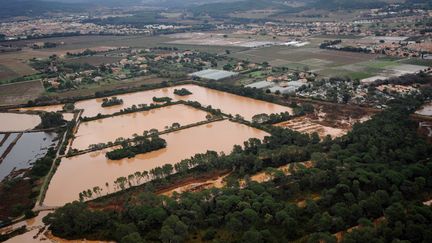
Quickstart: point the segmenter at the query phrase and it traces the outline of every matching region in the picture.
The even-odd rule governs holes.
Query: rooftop
[[[226,71],[222,70],[210,69],[200,71],[189,74],[193,77],[197,77],[210,80],[219,80],[238,75],[238,73],[234,72]]]

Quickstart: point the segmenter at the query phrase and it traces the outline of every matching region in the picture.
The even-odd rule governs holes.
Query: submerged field
[[[124,159],[117,161],[108,160],[104,155],[109,149],[89,153],[68,158],[63,158],[58,169],[51,182],[45,198],[44,204],[50,206],[60,206],[66,203],[78,199],[78,194],[84,190],[98,186],[102,188],[105,193],[114,191],[113,182],[117,178],[121,176],[126,176],[137,171],[141,172],[145,170],[149,171],[157,166],[161,166],[167,163],[173,164],[190,157],[198,153],[204,153],[208,150],[227,153],[231,152],[234,145],[241,144],[250,138],[255,138],[262,139],[268,134],[260,130],[236,123],[225,120],[211,123],[167,134],[162,136],[167,142],[167,147],[163,149],[148,153],[139,155],[131,159]],[[109,187],[104,186],[108,181]],[[78,174],[80,179],[75,179]]]
[[[133,134],[141,134],[152,129],[156,129],[160,131],[164,130],[169,127],[174,123],[178,123],[181,125],[186,125],[205,120],[207,113],[203,111],[184,105],[179,104],[160,108],[147,111],[133,113],[87,122],[81,123],[75,136],[75,138],[72,144],[72,148],[83,150],[88,148],[92,144],[112,142],[121,137],[126,138],[131,138]]]
[[[200,103],[204,106],[210,105],[216,109],[220,109],[225,113],[233,115],[239,114],[246,119],[249,120],[255,115],[261,113],[268,113],[266,114],[285,112],[285,111],[292,112],[291,108],[271,103],[253,99],[207,88],[196,85],[181,85],[171,87],[145,91],[119,95],[115,96],[123,100],[123,104],[110,107],[102,107],[102,98],[98,99],[92,99],[79,101],[74,105],[78,109],[84,109],[83,117],[92,117],[98,114],[111,114],[118,112],[122,109],[131,107],[133,105],[146,104],[148,105],[155,102],[151,99],[154,97],[169,97],[174,100],[181,100],[196,101]],[[57,105],[53,106],[37,107],[22,109],[25,110],[37,110],[41,109],[47,111],[57,111],[62,109],[62,105]],[[174,89],[180,89],[185,88],[192,92],[192,95],[182,96],[174,95]]]
[[[0,113],[0,132],[14,132],[19,131],[30,130],[36,127],[36,126],[40,124],[41,120],[39,116],[37,115],[22,114],[10,113]]]
[[[209,113],[183,104],[174,104],[146,111],[110,116],[106,118],[79,123],[69,148],[83,151],[93,144],[113,142],[118,138],[131,138],[136,134],[140,134],[151,129],[155,129],[165,132],[160,136],[167,141],[167,147],[155,151],[137,155],[132,158],[117,160],[110,160],[105,157],[106,153],[117,147],[112,147],[78,154],[68,158],[63,157],[49,185],[43,204],[49,206],[59,206],[77,199],[80,192],[98,186],[103,189],[104,194],[114,192],[115,188],[113,183],[117,178],[138,172],[148,171],[166,164],[173,164],[189,158],[198,153],[205,153],[210,150],[218,152],[230,153],[235,145],[242,145],[247,139],[254,138],[263,139],[268,133],[251,127],[224,119],[218,121],[208,120]],[[232,94],[196,85],[182,85],[171,87],[118,95],[117,97],[123,100],[123,104],[109,107],[101,107],[102,99],[92,99],[75,102],[75,108],[84,110],[82,116],[95,116],[99,114],[111,114],[134,105],[154,103],[152,97],[170,97],[174,100],[197,101],[204,106],[210,105],[215,109],[220,109],[223,113],[238,114],[250,120],[253,115],[263,113],[278,113],[287,111],[292,112],[291,108],[271,103]],[[62,104],[52,106],[34,107],[29,110],[57,111],[63,108]],[[174,89],[187,88],[192,94],[184,96],[174,95]],[[174,123],[178,123],[182,126],[192,126],[176,131],[168,130]],[[78,174],[80,179],[74,180]]]
[[[0,181],[3,181],[7,177],[13,178],[18,176],[25,170],[31,167],[36,160],[44,156],[49,148],[56,144],[54,141],[57,135],[55,133],[35,132],[30,133],[25,133],[21,134],[17,133],[12,133],[4,136],[8,136],[0,147]]]

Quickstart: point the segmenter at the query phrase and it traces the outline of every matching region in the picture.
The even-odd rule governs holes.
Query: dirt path
[[[44,201],[46,191],[48,188],[49,183],[55,171],[56,166],[56,162],[61,156],[60,154],[63,143],[68,143],[68,141],[66,141],[67,136],[69,132],[67,129],[66,131],[61,139],[58,144],[58,148],[54,159],[49,172],[48,173],[45,177],[44,181],[42,185],[40,193],[38,197],[34,209],[33,207],[33,211],[41,211],[41,209],[44,209],[45,205],[43,205],[43,199]],[[75,123],[77,123],[82,114],[83,110],[81,110],[75,117]]]

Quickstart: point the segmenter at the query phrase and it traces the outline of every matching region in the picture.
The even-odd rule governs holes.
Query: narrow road
[[[47,175],[46,175],[39,195],[35,204],[35,206],[33,209],[34,212],[40,211],[51,210],[49,209],[54,207],[50,207],[43,205],[43,201],[45,197],[46,190],[48,189],[48,185],[54,173],[55,168],[56,166],[56,162],[61,156],[60,154],[63,143],[67,143],[66,139],[69,131],[67,129],[66,131],[61,139],[58,144],[58,148],[56,154],[56,155],[52,163],[50,170]],[[74,119],[76,124],[78,123],[80,117],[81,117],[83,110],[81,110],[75,117]]]

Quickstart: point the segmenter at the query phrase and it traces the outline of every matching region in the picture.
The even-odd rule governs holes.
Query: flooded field
[[[3,154],[11,144],[14,140],[16,140],[19,134],[20,133],[12,133],[8,134],[1,134],[2,137],[0,141],[0,157],[3,157]]]
[[[417,114],[428,116],[432,116],[432,103],[428,103],[424,105],[420,110],[416,111]]]
[[[16,236],[4,242],[11,243],[18,243],[29,242],[27,243],[36,242],[40,242],[44,240],[45,238],[42,234],[38,234],[38,233],[44,226],[43,222],[42,221],[43,217],[44,217],[50,213],[49,211],[45,212],[40,212],[39,215],[34,218],[19,222],[10,226],[0,229],[0,234],[5,234],[22,227],[25,226],[28,231],[25,233],[21,235]]]
[[[181,125],[186,125],[206,120],[206,112],[184,105],[173,105],[152,110],[128,114],[87,122],[81,123],[75,136],[76,137],[72,144],[72,148],[83,150],[88,148],[92,144],[111,142],[114,142],[118,137],[131,138],[133,134],[142,134],[143,132],[154,128],[160,131],[166,130],[166,126],[170,127],[173,123],[177,122]]]
[[[49,186],[44,203],[49,206],[58,206],[77,199],[80,192],[95,186],[100,186],[103,190],[102,194],[109,192],[113,192],[112,184],[115,179],[121,176],[126,176],[137,171],[151,170],[153,168],[169,163],[173,164],[190,157],[198,153],[204,153],[208,150],[229,153],[236,144],[242,145],[242,143],[250,138],[263,138],[268,134],[263,131],[240,124],[224,120],[171,133],[160,136],[167,141],[167,148],[144,154],[139,155],[131,159],[125,159],[117,161],[111,161],[106,159],[105,154],[107,150],[89,153],[69,158],[63,158]],[[108,182],[110,186],[106,188],[105,183]]]
[[[19,131],[30,130],[36,127],[36,126],[40,124],[41,120],[39,116],[37,115],[22,114],[10,113],[0,113],[0,132],[14,132]]]
[[[79,101],[74,105],[78,109],[84,109],[83,116],[92,117],[100,113],[103,114],[111,114],[132,106],[132,105],[145,104],[153,104],[152,97],[170,97],[174,100],[184,100],[197,101],[203,105],[207,106],[210,105],[214,108],[220,108],[223,112],[234,115],[239,114],[249,121],[255,115],[261,113],[265,113],[269,114],[274,113],[278,113],[287,111],[292,113],[292,109],[288,107],[283,106],[267,102],[210,89],[196,85],[182,85],[171,87],[132,93],[115,96],[123,100],[123,104],[109,107],[101,107],[102,102],[102,98]],[[174,89],[180,89],[185,88],[191,91],[194,94],[186,96],[179,96],[173,94]],[[41,110],[48,111],[56,111],[62,109],[62,105],[57,105],[53,106],[45,106],[41,108]],[[24,109],[39,110],[38,106],[31,108],[26,108]]]
[[[21,135],[20,134],[11,136],[13,140],[11,143],[16,142],[16,143],[12,148],[3,159],[0,164],[0,181],[4,180],[7,177],[14,177],[19,175],[21,170],[30,168],[35,161],[45,155],[49,147],[56,144],[52,141],[56,138],[56,134],[54,133],[36,132],[38,133],[25,133]],[[4,154],[3,147],[5,146],[0,146],[3,152]]]

